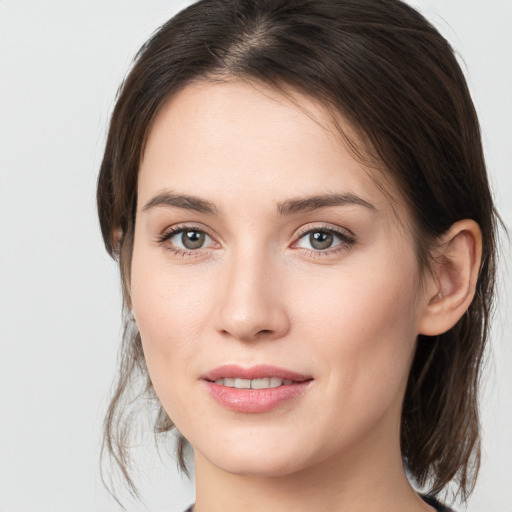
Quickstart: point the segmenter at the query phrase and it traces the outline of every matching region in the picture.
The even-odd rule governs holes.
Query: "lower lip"
[[[274,388],[258,389],[241,389],[224,386],[211,381],[205,381],[207,387],[210,394],[219,404],[228,409],[234,411],[248,413],[261,413],[269,411],[285,403],[298,398],[302,396],[313,381],[309,380],[289,385],[285,385]]]

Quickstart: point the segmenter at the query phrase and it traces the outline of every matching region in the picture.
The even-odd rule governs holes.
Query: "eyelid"
[[[177,233],[189,230],[190,231],[198,231],[203,232],[209,236],[213,239],[214,237],[208,228],[198,224],[194,223],[180,223],[175,225],[169,226],[164,229],[158,237],[158,241],[163,241],[168,239]]]
[[[354,240],[355,242],[355,235],[352,231],[347,228],[343,228],[339,226],[323,223],[319,225],[318,224],[314,225],[310,224],[301,227],[299,231],[295,236],[296,239],[303,237],[306,234],[317,231],[325,231],[340,235],[341,237]]]

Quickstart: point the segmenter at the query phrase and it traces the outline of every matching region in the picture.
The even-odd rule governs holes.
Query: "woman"
[[[179,430],[179,463],[185,468],[184,450],[189,442],[193,449],[197,512],[242,510],[408,511],[447,510],[435,497],[453,480],[464,500],[474,486],[479,460],[477,386],[492,304],[495,267],[495,212],[484,165],[478,123],[462,72],[446,40],[413,9],[396,0],[253,0],[204,0],[190,6],[165,24],[144,46],[122,88],[112,118],[98,185],[98,209],[106,248],[120,263],[126,313],[126,327],[118,386],[105,421],[105,447],[121,467],[132,489],[123,437],[127,427],[124,400],[139,373],[147,380],[146,395],[159,398],[156,432]]]

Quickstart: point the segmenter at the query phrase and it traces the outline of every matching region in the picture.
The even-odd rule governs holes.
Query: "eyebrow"
[[[323,208],[336,206],[355,205],[362,206],[374,212],[378,211],[376,207],[359,196],[349,193],[342,194],[331,194],[317,195],[303,198],[291,199],[278,203],[277,208],[280,215],[291,215],[302,212],[312,211]],[[216,206],[211,202],[195,196],[176,194],[172,192],[164,192],[151,199],[143,206],[142,211],[146,211],[156,207],[168,206],[188,210],[192,210],[204,214],[213,215],[218,213]]]
[[[167,206],[196,211],[200,213],[212,215],[217,213],[217,210],[214,204],[206,200],[193,196],[177,194],[170,192],[163,192],[147,202],[142,209],[143,212],[155,207]]]
[[[289,215],[305,211],[311,211],[327,207],[337,206],[354,205],[362,206],[374,212],[378,212],[377,208],[367,201],[356,195],[349,193],[344,194],[335,194],[317,195],[309,197],[296,199],[290,199],[278,204],[277,208],[281,215]]]

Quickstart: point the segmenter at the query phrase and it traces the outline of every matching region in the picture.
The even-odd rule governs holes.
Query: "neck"
[[[355,452],[336,456],[291,474],[283,475],[261,476],[232,474],[211,464],[201,453],[195,453],[196,494],[196,512],[262,512],[281,512],[285,511],[304,512],[366,512],[370,510],[378,510],[382,512],[390,512],[398,510],[407,510],[411,512],[428,512],[434,509],[421,500],[410,485],[405,474],[399,448],[398,441],[375,452],[375,444],[367,442],[364,450],[360,446]]]

